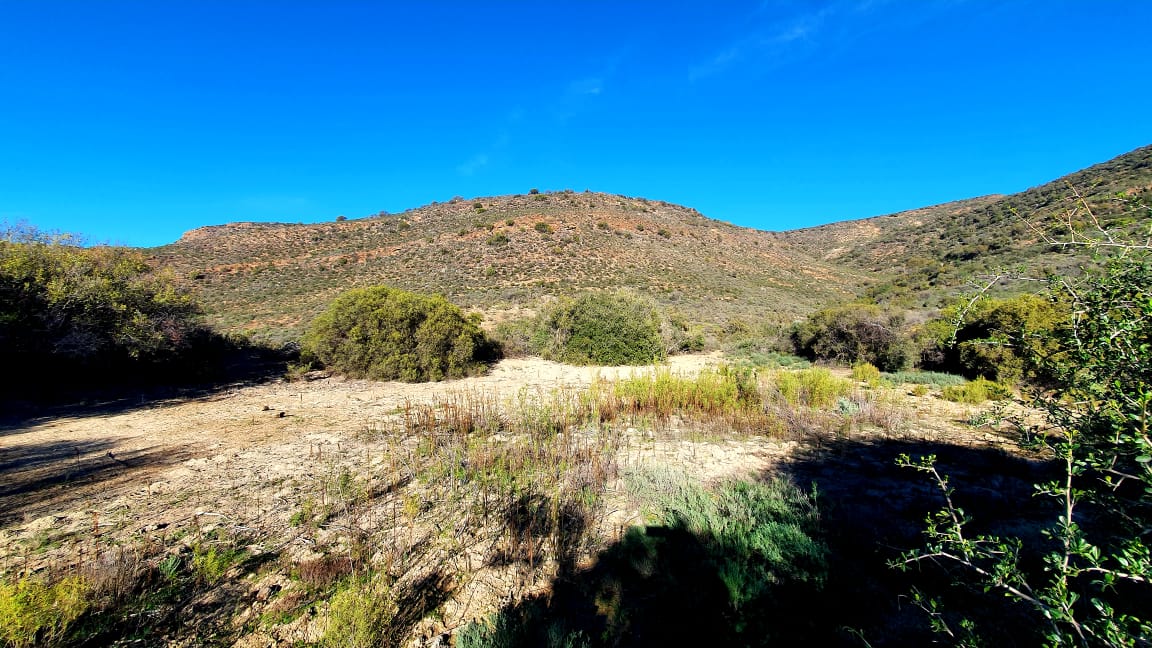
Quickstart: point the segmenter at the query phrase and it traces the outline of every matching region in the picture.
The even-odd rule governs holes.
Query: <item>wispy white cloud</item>
[[[457,173],[463,176],[471,176],[481,169],[485,167],[489,164],[490,159],[488,154],[481,153],[473,156],[461,164],[457,166]]]
[[[814,9],[807,3],[802,11],[795,11],[796,3],[766,0],[747,18],[748,27],[723,46],[713,55],[688,70],[688,79],[693,82],[724,73],[736,67],[754,65],[762,69],[778,67],[814,51],[826,40],[843,37],[853,29],[852,25],[867,24],[867,15],[877,8],[888,4],[891,0],[834,0],[817,4]]]
[[[499,131],[489,146],[477,152],[456,167],[457,175],[472,176],[499,162],[501,155],[511,148],[514,142],[516,130],[533,117],[550,117],[556,122],[562,124],[576,117],[587,110],[606,93],[609,78],[615,67],[614,63],[599,74],[574,79],[562,85],[552,86],[551,93],[544,93],[535,107],[529,109],[519,105],[506,112]]]
[[[594,101],[605,93],[605,84],[604,77],[594,76],[575,80],[569,83],[553,102],[550,110],[557,121],[565,122],[588,110]]]

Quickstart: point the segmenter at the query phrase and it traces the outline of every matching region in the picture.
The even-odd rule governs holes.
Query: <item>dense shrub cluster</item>
[[[179,288],[171,275],[154,268],[140,251],[110,246],[82,247],[72,235],[47,235],[31,229],[12,229],[0,234],[0,360],[6,366],[22,367],[22,381],[52,380],[77,382],[90,379],[105,381],[172,365],[178,359],[190,360],[193,352],[207,344],[212,336],[198,324],[199,307],[191,295]]]
[[[868,363],[887,373],[899,372],[913,362],[922,369],[945,372],[1012,385],[1025,380],[1046,380],[1037,363],[1027,359],[1044,357],[1055,351],[1053,331],[1068,318],[1068,308],[1058,300],[1030,294],[1005,299],[993,298],[960,301],[946,308],[936,317],[917,327],[908,326],[903,315],[890,313],[874,305],[854,304],[820,310],[792,328],[789,338],[793,352],[814,361],[854,365]]]
[[[498,349],[479,328],[477,317],[468,317],[457,307],[439,295],[424,295],[381,286],[348,291],[339,297],[312,322],[302,341],[302,352],[305,359],[317,361],[346,375],[381,380],[399,380],[411,382],[433,381],[474,374],[500,355]]]
[[[821,310],[811,315],[807,320],[796,325],[790,333],[791,342],[797,354],[809,359],[850,365],[861,362],[868,362],[884,371],[892,372],[901,370],[909,363],[911,352],[903,315],[886,312],[874,305],[851,304]]]
[[[1014,383],[1026,378],[1037,378],[1035,363],[1027,363],[1026,358],[1039,358],[1050,354],[1055,349],[1053,332],[1067,316],[1066,307],[1054,300],[1031,294],[1026,294],[1006,299],[986,299],[977,302],[960,317],[962,303],[946,308],[939,318],[929,323],[924,330],[920,364],[926,368],[944,370],[973,378],[982,377],[998,382]]]
[[[659,315],[650,303],[640,298],[622,293],[587,293],[577,298],[562,301],[544,313],[533,334],[531,344],[544,358],[579,365],[633,365],[650,363],[665,359],[666,353]]]

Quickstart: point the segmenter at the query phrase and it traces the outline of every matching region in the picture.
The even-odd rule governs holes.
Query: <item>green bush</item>
[[[173,362],[205,341],[209,333],[198,324],[200,308],[190,294],[179,288],[172,274],[157,268],[138,250],[107,246],[81,247],[79,238],[72,235],[48,235],[29,228],[11,228],[0,233],[0,363],[22,367],[22,381],[50,380],[54,383],[96,378],[105,383],[110,377],[131,376],[146,368]]]
[[[236,548],[196,545],[193,549],[191,561],[191,569],[198,583],[210,585],[214,584],[221,580],[227,571],[244,558],[244,551]]]
[[[794,326],[789,336],[796,353],[811,360],[851,364],[862,362],[871,363],[883,371],[899,371],[909,363],[911,352],[911,341],[905,330],[905,323],[902,315],[885,312],[875,305],[852,304],[820,310],[810,316],[807,320]]]
[[[91,596],[91,586],[79,576],[69,576],[51,584],[25,578],[10,582],[0,582],[0,640],[4,645],[19,648],[27,646],[48,646],[62,643],[70,627],[88,609]]]
[[[954,305],[944,311],[940,318],[925,325],[925,346],[921,354],[921,364],[926,367],[958,373],[974,378],[980,376],[996,382],[1015,383],[1024,378],[1037,378],[1036,363],[1028,363],[1026,359],[1046,356],[1054,350],[1054,331],[1067,317],[1066,308],[1054,300],[1035,295],[1027,294],[1005,299],[984,299],[974,304],[964,313],[964,304]],[[963,311],[963,321],[958,323]]]
[[[979,404],[989,400],[1002,400],[1012,397],[1011,390],[995,382],[980,377],[975,380],[961,385],[947,386],[942,389],[942,397],[948,401],[971,404]]]
[[[328,624],[321,644],[326,647],[339,648],[373,648],[384,645],[399,645],[391,643],[399,638],[393,636],[392,624],[399,611],[391,590],[383,576],[376,574],[355,578],[340,588],[330,600]]]
[[[706,343],[703,330],[698,326],[689,324],[684,318],[677,313],[669,313],[661,322],[661,335],[665,342],[665,348],[669,354],[698,352],[704,350]]]
[[[898,384],[929,385],[940,387],[963,385],[968,381],[963,376],[947,373],[927,371],[903,371],[892,373],[882,373],[883,377],[893,383]]]
[[[533,338],[533,345],[547,359],[578,365],[631,365],[646,364],[666,359],[666,350],[660,332],[660,319],[654,307],[643,299],[623,293],[587,293],[575,299],[564,300],[545,313]]]
[[[879,385],[882,377],[879,369],[870,363],[866,362],[853,364],[852,371],[852,376],[853,380],[866,383],[869,387],[875,387]]]
[[[460,309],[439,295],[423,295],[381,286],[351,290],[338,298],[312,322],[302,341],[301,348],[305,358],[319,362],[343,374],[377,380],[399,380],[409,382],[433,381],[469,375],[481,371],[486,363],[497,358],[500,352],[479,329],[478,318],[465,316]]]

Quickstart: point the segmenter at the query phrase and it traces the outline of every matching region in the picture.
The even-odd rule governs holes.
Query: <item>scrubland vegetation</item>
[[[474,373],[498,356],[498,350],[480,330],[477,319],[470,319],[441,296],[425,296],[380,286],[355,290],[342,295],[311,323],[301,343],[304,361],[315,361],[347,375],[378,380],[399,380],[411,382],[456,378]]]
[[[483,375],[498,357],[530,354],[572,365],[637,367],[576,385],[428,390],[335,437],[336,452],[312,479],[277,490],[278,524],[249,524],[198,508],[186,526],[104,536],[97,511],[89,534],[32,536],[0,566],[0,641],[9,646],[179,643],[232,644],[236,639],[321,646],[436,645],[481,646],[830,645],[972,645],[1143,646],[1152,642],[1152,556],[1148,551],[1152,488],[1152,275],[1147,242],[1116,235],[1104,225],[1122,221],[1129,234],[1136,221],[1117,211],[1072,243],[1093,254],[1080,274],[1049,272],[1031,293],[995,293],[1004,273],[964,294],[942,295],[939,309],[910,308],[899,298],[827,304],[790,323],[733,318],[704,323],[636,290],[586,290],[541,301],[535,311],[503,321],[489,332],[446,297],[375,285],[329,292],[301,337],[296,378],[420,382]],[[77,246],[73,239],[14,229],[0,243],[0,357],[42,370],[39,383],[61,371],[81,383],[136,374],[156,380],[251,347],[207,329],[194,294],[137,250]],[[451,236],[470,239],[489,256],[532,237],[549,245],[568,233],[566,224],[542,211],[509,212],[490,200],[449,203],[477,222]],[[756,458],[757,472],[693,472],[702,458],[734,453]],[[670,354],[723,348],[703,369],[680,373],[663,364]],[[31,482],[0,490],[9,501],[47,486]],[[529,202],[582,201],[580,194],[531,194]],[[683,235],[668,218],[651,235],[666,241]],[[60,463],[54,449],[32,449],[33,461]],[[620,209],[649,213],[656,205],[621,201]],[[108,450],[107,457],[126,473],[137,467]],[[604,220],[596,235],[624,237]],[[648,236],[651,228],[640,222],[626,236]],[[301,408],[310,383],[298,383]],[[316,422],[300,417],[300,434]]]

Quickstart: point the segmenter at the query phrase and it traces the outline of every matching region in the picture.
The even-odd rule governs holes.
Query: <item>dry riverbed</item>
[[[334,378],[241,387],[193,399],[152,403],[111,413],[79,413],[23,423],[0,430],[0,566],[5,574],[65,569],[114,546],[147,548],[162,555],[219,531],[248,540],[247,552],[276,558],[257,569],[229,575],[221,585],[186,603],[185,620],[170,636],[152,638],[168,645],[196,645],[204,639],[196,630],[211,622],[237,645],[260,646],[316,639],[324,623],[307,614],[281,626],[260,621],[261,615],[275,610],[292,586],[288,566],[316,558],[323,547],[340,546],[349,529],[398,529],[397,516],[409,503],[408,483],[376,484],[375,498],[392,503],[371,507],[349,519],[314,528],[295,520],[303,506],[328,504],[330,488],[343,474],[370,484],[373,476],[396,472],[396,453],[412,450],[388,433],[412,406],[459,397],[513,398],[518,394],[585,389],[597,378],[612,380],[651,368],[576,368],[537,359],[508,359],[484,376],[435,384],[380,383]],[[659,464],[685,471],[705,482],[724,477],[765,475],[810,442],[800,438],[707,438],[630,428],[623,433],[631,439],[616,459],[621,472],[641,464]],[[445,591],[432,616],[412,624],[410,643],[433,642],[462,623],[489,614],[510,597],[546,587],[549,573],[539,570],[529,575],[505,565],[476,568],[469,547],[459,546],[457,559],[470,564],[474,573]],[[1011,444],[997,435],[973,432],[962,424],[974,410],[929,396],[913,397],[902,392],[892,406],[901,418],[896,430],[858,432],[1007,447]],[[609,485],[604,515],[593,532],[608,542],[641,515],[619,492],[619,483]],[[672,372],[692,373],[721,359],[716,355],[676,356],[669,361]],[[453,531],[414,518],[419,538],[445,538]],[[410,529],[399,544],[414,551],[419,544]]]

